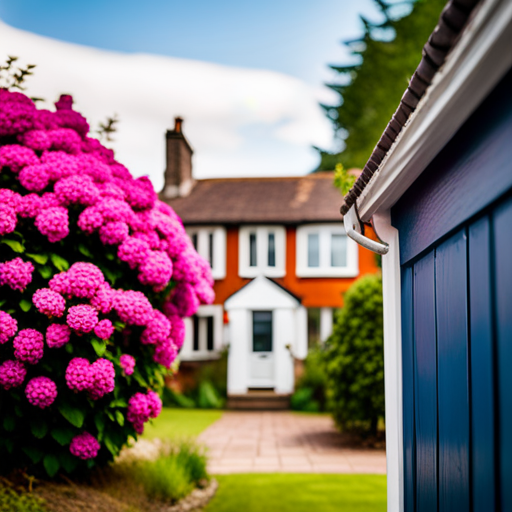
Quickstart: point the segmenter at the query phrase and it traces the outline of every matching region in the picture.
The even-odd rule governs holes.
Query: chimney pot
[[[182,118],[178,116],[176,117],[175,118],[175,124],[174,131],[177,133],[182,133],[182,128],[183,118]]]

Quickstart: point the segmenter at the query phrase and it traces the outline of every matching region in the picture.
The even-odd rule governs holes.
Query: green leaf
[[[119,407],[127,407],[128,404],[127,404],[126,400],[122,399],[115,399],[117,400],[113,400],[109,405],[110,408]]]
[[[6,300],[1,300],[0,303],[0,307],[2,307],[6,302]]]
[[[46,471],[49,476],[52,477],[56,474],[60,467],[60,464],[58,458],[54,455],[49,454],[44,457],[43,463]]]
[[[117,446],[111,439],[108,434],[104,436],[104,441],[105,445],[112,455],[116,456],[118,454],[119,450]]]
[[[108,411],[107,409],[106,414],[111,421],[114,422],[115,422],[115,420],[114,416],[111,411]]]
[[[71,343],[67,343],[65,346],[65,349],[67,353],[72,354],[74,350],[73,347]]]
[[[33,447],[24,446],[23,448],[22,446],[22,451],[31,459],[34,464],[38,463],[42,458],[44,453],[43,451],[37,448]]]
[[[101,341],[95,338],[94,337],[91,341],[92,346],[96,353],[99,357],[103,356],[106,350],[107,346],[106,342],[105,341]]]
[[[97,429],[99,434],[103,433],[105,426],[105,419],[102,413],[97,413],[94,420]]]
[[[138,371],[137,372],[136,370],[132,376],[134,377],[138,384],[142,386],[142,387],[149,388],[150,386],[140,374]]]
[[[9,415],[8,415],[4,417],[3,422],[3,426],[6,431],[10,432],[14,430],[15,426],[15,419],[13,416]]]
[[[45,279],[46,279],[50,278],[53,274],[51,267],[47,266],[43,266],[45,267],[38,267],[37,269],[41,276]]]
[[[122,428],[124,425],[124,421],[125,419],[123,414],[118,410],[115,411],[115,416],[118,423]]]
[[[26,256],[30,257],[32,259],[37,263],[43,265],[44,265],[47,263],[48,259],[48,255],[46,254],[32,254],[26,253]]]
[[[69,264],[67,260],[56,254],[52,253],[50,257],[51,260],[53,264],[57,269],[61,271],[65,271],[69,269]]]
[[[70,406],[69,404],[64,403],[59,407],[59,411],[65,419],[69,422],[74,426],[78,428],[82,427],[85,417],[85,413],[81,409]]]
[[[106,255],[105,255],[108,260],[113,261],[115,259],[115,255],[111,253],[106,253]]]
[[[64,452],[59,454],[59,461],[61,465],[67,473],[72,473],[76,467],[78,463],[78,459],[72,455],[68,452]]]
[[[14,448],[14,442],[10,439],[5,439],[4,442],[6,448],[9,453],[12,453]]]
[[[25,250],[24,246],[19,242],[14,240],[6,239],[2,239],[1,241],[0,239],[0,243],[3,243],[9,246],[14,252],[19,253],[23,253]]]
[[[69,428],[55,428],[51,430],[51,435],[60,445],[64,446],[68,445],[71,441],[75,434],[73,430]]]
[[[48,431],[48,427],[47,423],[43,420],[39,421],[32,421],[31,424],[31,429],[32,433],[36,438],[40,439],[44,438]]]
[[[117,280],[117,275],[115,274],[110,270],[104,267],[100,270],[102,270],[104,274],[111,283],[111,284],[115,284],[116,278]]]
[[[32,303],[24,299],[22,299],[19,303],[20,308],[25,312],[28,312],[31,308],[32,307]]]
[[[80,244],[78,248],[81,253],[85,256],[91,258],[93,258],[93,254],[90,251],[84,244]]]

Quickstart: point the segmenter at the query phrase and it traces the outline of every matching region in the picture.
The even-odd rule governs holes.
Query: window
[[[264,275],[268,277],[283,277],[285,274],[285,253],[286,231],[283,226],[261,226],[253,227],[245,226],[240,228],[239,235],[239,276],[251,278],[260,275]]]
[[[301,226],[297,230],[297,238],[296,249],[297,253],[296,272],[298,277],[355,277],[358,273],[358,245],[346,236],[343,226],[339,224],[314,224]]]
[[[308,308],[307,311],[308,342],[308,350],[314,347],[320,343],[320,308]]]
[[[192,317],[193,321],[193,344],[192,349],[194,352],[205,351],[214,351],[214,320],[213,316],[204,316],[200,317],[195,315]]]
[[[331,234],[331,267],[345,267],[347,260],[347,236],[340,234]]]
[[[319,267],[319,236],[317,233],[308,234],[308,267],[312,268],[313,267]]]
[[[208,261],[212,270],[212,275],[214,279],[223,279],[226,275],[226,230],[222,227],[210,226],[212,227],[187,227],[186,230],[191,240],[194,247],[200,255]]]
[[[268,311],[253,311],[253,352],[272,352],[272,312]]]
[[[250,233],[249,236],[249,245],[250,243],[249,252],[250,250],[249,264],[252,268],[257,266],[257,242],[256,233]]]
[[[275,233],[271,231],[268,235],[268,267],[274,267],[276,266],[275,261]]]
[[[223,338],[224,334],[223,313],[223,305],[204,305],[199,307],[196,315],[184,319],[185,325],[185,339],[179,354],[180,360],[185,361],[193,361],[217,359],[224,342]]]

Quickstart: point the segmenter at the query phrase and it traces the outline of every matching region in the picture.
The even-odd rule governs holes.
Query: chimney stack
[[[192,176],[192,157],[193,151],[190,145],[182,133],[183,118],[176,116],[174,129],[166,131],[166,167],[164,175],[164,186],[161,194],[163,200],[168,199],[187,196],[190,192],[194,182]]]

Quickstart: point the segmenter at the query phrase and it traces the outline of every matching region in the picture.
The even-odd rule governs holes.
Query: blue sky
[[[70,0],[0,0],[0,19],[12,26],[61,40],[111,50],[126,52],[142,52],[207,61],[222,64],[279,71],[299,78],[312,84],[319,84],[333,76],[326,67],[328,63],[345,62],[349,57],[340,41],[358,36],[362,29],[358,14],[362,14],[372,19],[378,19],[378,12],[372,0],[260,0],[256,1],[232,0],[189,0],[185,1],[167,0],[91,0],[83,2]]]
[[[339,98],[322,84],[336,78],[327,65],[347,63],[351,57],[340,41],[358,37],[362,32],[361,14],[372,20],[380,19],[374,0],[262,0],[249,2],[242,0],[191,0],[185,1],[141,0],[0,0],[0,60],[7,55],[20,56],[20,63],[37,63],[35,75],[28,82],[27,94],[48,99],[41,107],[50,108],[61,92],[74,94],[76,108],[86,116],[93,127],[113,113],[119,116],[119,130],[112,145],[119,159],[137,175],[149,175],[158,189],[161,185],[165,154],[163,135],[176,115],[185,116],[184,130],[195,150],[194,171],[196,177],[273,176],[302,175],[314,169],[320,159],[312,147],[334,148],[332,127],[319,106],[319,102],[334,102]]]

